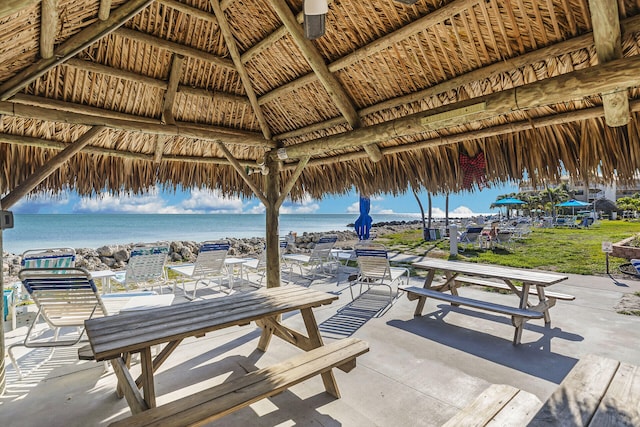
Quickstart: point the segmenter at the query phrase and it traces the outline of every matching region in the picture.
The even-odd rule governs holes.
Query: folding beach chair
[[[468,246],[472,247],[477,244],[480,248],[479,240],[483,231],[483,227],[468,227],[461,235],[459,238],[459,242],[460,244],[459,248],[461,252],[464,252],[465,246],[470,247]]]
[[[29,327],[24,342],[8,346],[8,354],[12,363],[16,369],[19,378],[22,379],[22,374],[12,351],[15,346],[22,346],[30,348],[45,347],[53,348],[59,346],[71,346],[77,344],[84,334],[84,321],[93,317],[107,315],[107,311],[101,299],[97,289],[88,271],[81,268],[67,267],[63,268],[32,268],[22,269],[19,273],[19,278],[38,309],[36,317]],[[36,332],[36,327],[41,324],[40,319],[49,327],[44,330]]]
[[[230,248],[229,242],[225,241],[206,241],[200,246],[197,258],[194,264],[184,264],[168,268],[181,276],[181,280],[183,291],[186,297],[186,290],[184,284],[185,279],[188,278],[196,281],[191,299],[196,299],[196,291],[199,284],[209,285],[215,277],[221,280],[226,277],[229,284],[229,289],[232,290],[232,286],[233,280],[231,275],[232,273],[225,265],[225,259]],[[218,282],[221,291],[222,283]]]
[[[157,285],[160,289],[160,293],[162,293],[162,286],[167,280],[165,268],[165,264],[169,251],[169,246],[165,243],[160,244],[147,244],[137,245],[132,248],[126,270],[115,275],[114,280],[129,290],[129,284],[133,287],[145,286],[149,286],[153,289]],[[175,284],[173,290],[175,294]]]
[[[267,265],[266,260],[266,249],[256,258],[246,258],[246,262],[244,264],[245,270],[247,273],[247,281],[249,281],[249,269],[257,273],[260,273],[260,279],[258,284],[261,285],[264,278],[266,274]],[[285,261],[283,257],[286,250],[288,246],[288,242],[285,240],[281,240],[279,243],[279,252],[281,268],[282,270],[287,269],[289,270],[289,277],[291,274],[291,266],[287,263]]]
[[[353,287],[359,285],[360,289],[358,297],[363,296],[363,287],[367,287],[366,293],[373,286],[383,286],[389,288],[389,303],[398,295],[398,285],[403,281],[405,285],[409,284],[410,273],[407,268],[397,267],[391,267],[389,262],[388,253],[385,247],[380,244],[368,243],[356,246],[355,252],[359,270],[356,280],[350,283],[350,291],[352,299],[356,299],[353,292]],[[393,284],[397,284],[394,295]]]
[[[303,254],[287,254],[283,257],[286,261],[297,265],[300,270],[300,275],[303,275],[303,265],[313,269],[313,274],[312,279],[315,279],[318,272],[326,272],[328,267],[328,273],[333,273],[333,267],[338,267],[339,263],[337,259],[332,255],[331,251],[337,240],[337,235],[325,235],[320,238],[309,255]]]
[[[58,268],[62,269],[75,266],[76,253],[73,248],[66,248],[53,248],[28,250],[23,253],[21,264],[22,268]]]

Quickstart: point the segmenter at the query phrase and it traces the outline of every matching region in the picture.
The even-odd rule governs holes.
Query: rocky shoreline
[[[128,262],[131,250],[135,243],[121,245],[107,245],[95,249],[89,248],[76,248],[76,266],[92,271],[111,269],[115,271],[125,269]],[[305,233],[295,236],[295,246],[290,251],[299,253],[310,252],[320,237],[326,234],[335,234],[339,237],[336,247],[344,249],[351,249],[359,239],[354,231],[333,231],[325,233]],[[253,237],[239,239],[227,238],[231,245],[229,256],[237,257],[254,256],[262,252],[264,245],[264,238]],[[169,243],[170,248],[168,263],[192,262],[196,259],[200,242],[190,241],[173,241]],[[397,221],[376,223],[372,225],[371,236],[381,236],[386,234],[421,228],[421,221]],[[22,259],[21,255],[4,253],[3,258],[3,265],[5,285],[16,282]]]

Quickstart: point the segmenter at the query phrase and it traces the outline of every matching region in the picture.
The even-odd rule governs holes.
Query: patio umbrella
[[[572,209],[572,215],[576,214],[575,213],[575,208],[583,208],[583,207],[591,205],[591,203],[583,202],[578,200],[572,199],[569,200],[561,203],[559,203],[554,206],[559,207],[571,207]]]
[[[364,197],[360,196],[360,215],[357,219],[354,224],[356,232],[360,240],[365,240],[369,239],[369,235],[372,224],[372,219],[369,215],[370,207],[370,200],[368,197]]]
[[[526,204],[524,201],[511,197],[507,198],[505,198],[497,200],[493,203],[493,206],[499,206],[497,207],[505,206],[507,209],[507,218],[509,218],[509,207],[513,206],[517,206],[521,205]]]

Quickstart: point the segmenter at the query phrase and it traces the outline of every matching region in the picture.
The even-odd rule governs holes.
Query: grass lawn
[[[602,242],[606,241],[615,243],[640,232],[640,222],[603,220],[586,229],[552,228],[533,228],[531,233],[508,249],[499,248],[483,250],[477,249],[467,249],[452,259],[525,268],[531,268],[568,273],[591,275],[606,275],[606,257],[602,250]],[[449,240],[425,242],[422,238],[422,229],[386,235],[377,238],[391,250],[413,254],[449,258]],[[618,273],[618,266],[629,261],[616,257],[609,257],[609,273]]]

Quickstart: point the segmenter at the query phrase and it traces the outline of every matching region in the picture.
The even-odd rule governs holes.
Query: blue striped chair
[[[22,268],[55,268],[62,269],[75,266],[76,254],[74,248],[49,248],[47,249],[38,249],[28,250],[23,253],[21,263]],[[64,272],[64,270],[57,270],[60,272]]]
[[[59,346],[72,346],[79,342],[84,334],[84,321],[93,317],[104,316],[108,314],[89,272],[84,269],[64,266],[66,268],[30,268],[22,269],[19,273],[19,278],[38,309],[37,315],[29,327],[24,341],[8,347],[8,354],[20,379],[23,377],[12,351],[14,347],[19,346],[30,348],[46,347],[51,348]],[[34,334],[35,328],[42,324],[41,319],[50,330],[41,330]]]

